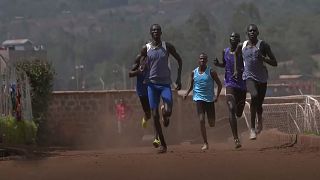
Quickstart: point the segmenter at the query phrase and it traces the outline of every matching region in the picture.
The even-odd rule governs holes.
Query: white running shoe
[[[256,138],[256,134],[255,129],[251,129],[250,131],[250,135],[249,139],[251,140],[255,140]]]
[[[209,148],[209,147],[207,143],[203,143],[205,144],[201,147],[201,150],[205,151],[203,150],[208,150]]]

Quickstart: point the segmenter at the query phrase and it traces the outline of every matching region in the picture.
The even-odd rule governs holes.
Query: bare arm
[[[241,43],[240,42],[237,46],[237,47],[234,54],[234,78],[237,78],[238,76],[238,64],[241,63],[237,61],[239,61],[239,59],[243,60],[242,58],[238,58],[242,56],[242,48],[243,44]]]
[[[179,90],[181,89],[181,80],[182,64],[182,59],[178,53],[177,52],[175,48],[172,44],[166,42],[166,45],[169,53],[177,60],[178,64],[178,71],[176,83],[177,86],[176,89]]]
[[[215,100],[216,103],[220,95],[222,88],[222,84],[216,72],[212,70],[211,71],[211,76],[218,86],[216,99]]]
[[[264,43],[263,48],[263,49],[265,53],[263,54],[261,54],[262,60],[268,64],[272,66],[277,66],[277,61],[272,51],[271,50],[270,46],[266,43]]]
[[[133,77],[138,75],[144,67],[140,67],[143,66],[144,66],[146,60],[147,52],[147,47],[145,46],[143,46],[140,52],[136,57],[134,61],[134,63],[131,70],[129,72],[129,77]]]
[[[194,83],[194,78],[193,80],[194,75],[194,71],[192,71],[190,79],[190,83],[188,84],[190,84],[189,88],[186,93],[183,97],[183,99],[187,99],[186,98],[193,89]]]
[[[222,62],[221,64],[217,58],[214,60],[214,65],[218,67],[224,68],[226,64],[226,62],[224,58],[225,52],[225,50],[223,50],[222,53]]]
[[[140,72],[139,70],[140,62],[140,58],[139,54],[138,54],[135,59],[134,64],[132,66],[131,70],[129,72],[129,77],[133,77],[137,76]]]

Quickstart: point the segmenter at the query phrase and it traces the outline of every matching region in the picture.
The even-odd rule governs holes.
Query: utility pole
[[[125,89],[127,89],[127,75],[125,65],[124,63],[122,66],[123,80],[123,84],[124,82],[123,87]]]
[[[86,88],[84,86],[84,80],[83,76],[84,77],[83,73],[84,65],[80,64],[82,65],[76,65],[75,67],[76,73],[75,71],[76,75],[75,73],[76,77],[76,90],[79,90],[79,82],[81,82],[81,87],[82,89]]]

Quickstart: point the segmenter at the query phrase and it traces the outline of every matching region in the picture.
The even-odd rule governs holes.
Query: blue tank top
[[[145,77],[145,72],[142,73],[137,75],[136,87],[136,91],[138,96],[148,96],[147,91],[147,84],[144,83]]]
[[[262,41],[260,39],[255,46],[247,46],[248,41],[246,41],[243,43],[242,52],[244,63],[244,67],[243,78],[244,80],[248,79],[252,79],[259,82],[264,83],[266,83],[268,79],[268,74],[267,69],[262,60],[258,58],[259,50],[260,45]]]
[[[160,47],[153,47],[150,42],[146,45],[147,47],[147,59],[148,73],[146,78],[148,82],[154,83],[157,84],[171,84],[171,74],[170,69],[168,65],[168,57],[169,55],[166,48],[165,42],[162,42],[162,46]]]
[[[205,71],[201,75],[199,72],[199,67],[194,70],[194,74],[193,78],[194,82],[193,89],[193,100],[196,101],[200,100],[202,101],[209,102],[213,102],[215,96],[214,93],[214,83],[210,73],[211,69],[210,67],[207,67]]]
[[[243,90],[247,89],[246,88],[245,82],[242,78],[243,70],[243,63],[240,61],[237,62],[241,62],[237,64],[239,70],[237,79],[236,80],[233,76],[234,70],[234,53],[231,53],[230,49],[229,47],[225,49],[224,59],[226,64],[225,65],[225,74],[224,83],[225,87],[230,87],[237,88]]]

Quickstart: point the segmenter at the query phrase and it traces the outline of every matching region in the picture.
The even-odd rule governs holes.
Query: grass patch
[[[302,134],[309,135],[313,135],[320,136],[320,133],[315,132],[311,131],[306,131]]]
[[[36,137],[38,128],[34,122],[34,121],[29,120],[17,121],[11,116],[7,116],[5,117],[0,117],[0,136],[1,134],[2,143],[7,144],[34,144],[36,141]]]

